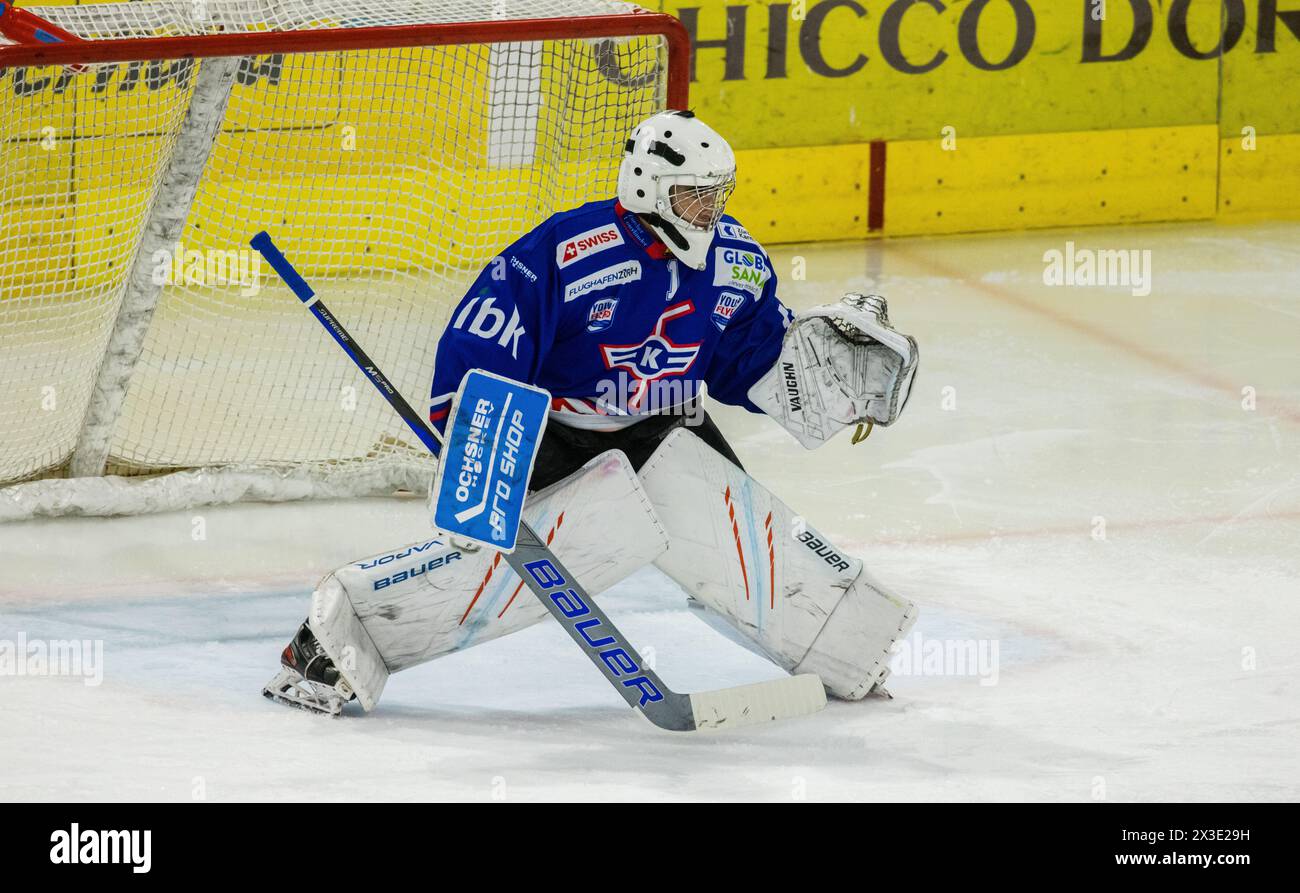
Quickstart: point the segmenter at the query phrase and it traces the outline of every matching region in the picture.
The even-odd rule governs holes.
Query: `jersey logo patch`
[[[725,291],[720,294],[716,305],[711,317],[712,321],[719,331],[723,331],[731,319],[744,303],[745,295]]]
[[[720,236],[734,240],[748,242],[755,245],[759,244],[755,238],[741,225],[737,223],[720,222],[716,228]]]
[[[764,254],[732,248],[719,247],[715,249],[715,268],[713,284],[738,288],[759,296],[772,271]]]
[[[495,296],[481,294],[470,299],[452,322],[452,328],[463,330],[510,350],[512,358],[517,359],[520,340],[527,334],[517,307],[511,305],[508,319],[504,310],[494,306]]]
[[[586,328],[588,332],[598,332],[607,329],[611,326],[619,299],[611,297],[597,300],[592,305],[588,315],[588,319]]]
[[[557,247],[556,261],[558,268],[563,268],[587,256],[619,244],[624,244],[624,240],[616,223],[611,223],[588,230],[560,243]]]
[[[628,373],[636,383],[627,406],[636,408],[647,390],[649,382],[669,376],[682,375],[691,369],[698,355],[702,342],[683,344],[675,343],[664,334],[664,328],[669,321],[693,313],[695,308],[691,301],[667,307],[660,316],[652,334],[638,344],[626,345],[600,345],[606,367],[611,370],[620,369]]]
[[[510,265],[532,283],[536,284],[538,277],[534,272],[515,256],[511,254],[510,259]]]
[[[603,269],[570,284],[565,289],[563,300],[567,303],[587,294],[641,279],[641,264],[635,260],[628,260],[621,264]]]

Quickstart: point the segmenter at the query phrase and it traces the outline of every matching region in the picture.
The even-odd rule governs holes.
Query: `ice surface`
[[[879,580],[922,606],[912,644],[996,646],[996,664],[978,668],[911,663],[891,681],[895,701],[834,702],[819,716],[725,735],[683,736],[660,732],[629,710],[551,622],[393,677],[379,711],[331,721],[284,709],[258,697],[319,576],[349,559],[423,536],[424,508],[418,499],[236,506],[141,518],[47,520],[0,526],[0,639],[90,639],[104,642],[102,685],[65,677],[0,677],[0,799],[242,800],[246,799],[1047,800],[1296,800],[1300,788],[1300,224],[1174,226],[789,247],[773,251],[785,301],[799,309],[852,290],[876,290],[889,297],[893,322],[921,343],[921,372],[904,418],[855,448],[845,438],[808,453],[769,421],[722,407],[715,414],[749,469],[841,546],[863,557]],[[772,677],[780,672],[688,615],[681,592],[654,569],[642,570],[602,600],[674,688],[716,687]],[[1076,247],[1151,250],[1153,290],[1044,286],[1043,252]],[[794,257],[806,260],[807,280],[790,281]]]

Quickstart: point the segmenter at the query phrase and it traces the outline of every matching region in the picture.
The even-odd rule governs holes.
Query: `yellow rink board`
[[[889,143],[883,230],[892,235],[1205,219],[1215,216],[1217,128],[1213,125],[1205,125],[962,139],[951,152],[935,140]]]
[[[1300,134],[1258,135],[1253,149],[1244,149],[1242,137],[1224,138],[1220,145],[1220,200],[1219,215],[1222,220],[1246,222],[1257,220],[1300,217]]]
[[[698,40],[690,104],[737,147],[740,183],[730,209],[765,243],[1060,226],[1208,219],[1243,220],[1300,216],[1300,37],[1292,28],[1300,0],[1246,1],[1235,24],[1214,0],[1175,4],[1136,0],[1106,3],[1104,20],[1090,25],[1084,0],[1023,0],[968,3],[889,0],[643,0],[641,5],[680,16]],[[478,262],[498,249],[506,231],[499,224],[544,166],[579,195],[586,150],[553,133],[561,155],[502,170],[484,164],[485,122],[471,114],[444,132],[433,117],[409,119],[398,109],[372,107],[368,87],[380,73],[356,61],[339,81],[318,80],[320,104],[281,104],[279,121],[321,138],[285,143],[284,151],[242,154],[231,144],[228,172],[218,171],[208,196],[217,223],[234,227],[238,197],[224,185],[227,176],[255,181],[260,194],[295,212],[285,224],[310,270],[327,272],[427,255],[435,266],[468,253]],[[81,188],[76,203],[59,191],[75,169],[63,147],[39,153],[34,144],[9,153],[8,162],[30,168],[18,229],[32,249],[19,267],[0,273],[0,282],[63,275],[70,264],[82,282],[117,275],[118,245],[131,242],[120,222],[133,217],[144,188],[123,182],[112,197]],[[480,107],[488,90],[483,71],[459,50],[428,58],[460,70],[456,81],[436,79],[429,109]],[[367,236],[363,221],[337,220],[340,194],[375,207],[389,204],[394,182],[414,203],[394,231]],[[110,138],[130,97],[109,94],[78,105],[81,130],[98,126]],[[870,144],[886,145],[882,228],[870,231]],[[276,97],[260,82],[234,112],[254,120]],[[448,238],[438,218],[449,207],[471,233],[469,245]],[[356,133],[357,149],[340,158],[328,133],[346,124]],[[68,127],[74,105],[53,102],[43,123]],[[567,84],[548,79],[543,89],[548,110],[564,102]],[[1150,19],[1139,49],[1125,54],[1125,45],[1138,31],[1138,8]],[[283,76],[311,81],[309,61],[290,60]],[[349,243],[320,236],[341,222],[358,236]],[[599,121],[574,121],[589,145]],[[1211,53],[1225,28],[1234,35],[1220,56]],[[485,210],[465,198],[496,195],[496,205]],[[956,135],[956,150],[946,149],[939,134],[947,127]],[[601,132],[598,138],[615,143],[623,134]],[[525,206],[521,226],[540,212]],[[417,85],[414,65],[401,84]]]
[[[868,231],[869,185],[869,144],[739,151],[739,185],[731,204],[735,214],[758,239],[769,243],[1062,226],[1206,219],[1215,217],[1219,142],[1216,125],[961,138],[954,149],[945,149],[940,139],[887,143],[882,231]],[[1256,202],[1266,201],[1268,176],[1259,163],[1252,193]],[[1282,206],[1289,199],[1280,196],[1273,204]]]
[[[737,146],[741,180],[734,211],[756,235],[769,242],[1215,218],[1300,217],[1300,7],[1292,0],[1188,0],[1176,3],[1135,0],[1094,4],[1077,0],[934,0],[660,0],[659,8],[679,16],[698,42],[691,93],[693,107]],[[886,184],[871,195],[867,157],[872,141],[886,146]],[[864,225],[871,200],[883,196],[883,224],[871,232]],[[955,134],[957,151],[945,150],[940,134]],[[1241,145],[1244,134],[1255,136],[1252,149]]]
[[[869,191],[869,143],[845,145],[743,150],[737,151],[737,188],[728,204],[728,212],[736,216],[759,241],[765,244],[796,241],[813,241],[866,238],[868,234],[867,220]]]
[[[1300,134],[1261,135],[1246,149],[1241,137],[1220,139],[1216,125],[961,138],[957,150],[945,150],[940,140],[887,142],[883,229],[869,232],[869,143],[738,151],[738,187],[729,208],[765,244],[863,238],[878,235],[911,235],[1213,219],[1243,221],[1300,217]]]

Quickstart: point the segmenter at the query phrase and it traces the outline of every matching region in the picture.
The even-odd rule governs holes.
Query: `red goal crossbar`
[[[53,43],[29,42],[0,46],[0,69],[19,66],[68,65],[91,63],[354,50],[383,48],[628,36],[663,36],[668,48],[667,106],[684,110],[688,104],[690,38],[682,22],[666,13],[637,12],[627,14],[510,20],[280,31],[266,31],[166,37],[128,38]]]

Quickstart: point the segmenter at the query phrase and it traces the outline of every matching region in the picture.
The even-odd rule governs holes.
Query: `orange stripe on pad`
[[[471,601],[467,607],[458,625],[463,625],[493,574],[501,559],[501,553],[498,552]]]
[[[767,529],[767,541],[769,557],[770,580],[769,584],[770,598],[770,607],[774,609],[775,597],[774,574],[775,570],[774,565],[774,539],[772,527],[772,514],[770,511],[765,520],[765,526]]]
[[[746,594],[746,601],[750,601],[750,592],[748,580],[746,563],[736,520],[734,506],[731,501],[729,485],[724,492],[724,498],[728,507],[729,515],[731,521],[735,543],[744,581]]]
[[[499,620],[512,604],[524,585],[524,580],[521,579],[506,604],[497,616]],[[557,531],[562,524],[564,519],[564,513],[561,512],[556,522],[548,533],[545,544],[549,547],[553,540]]]

